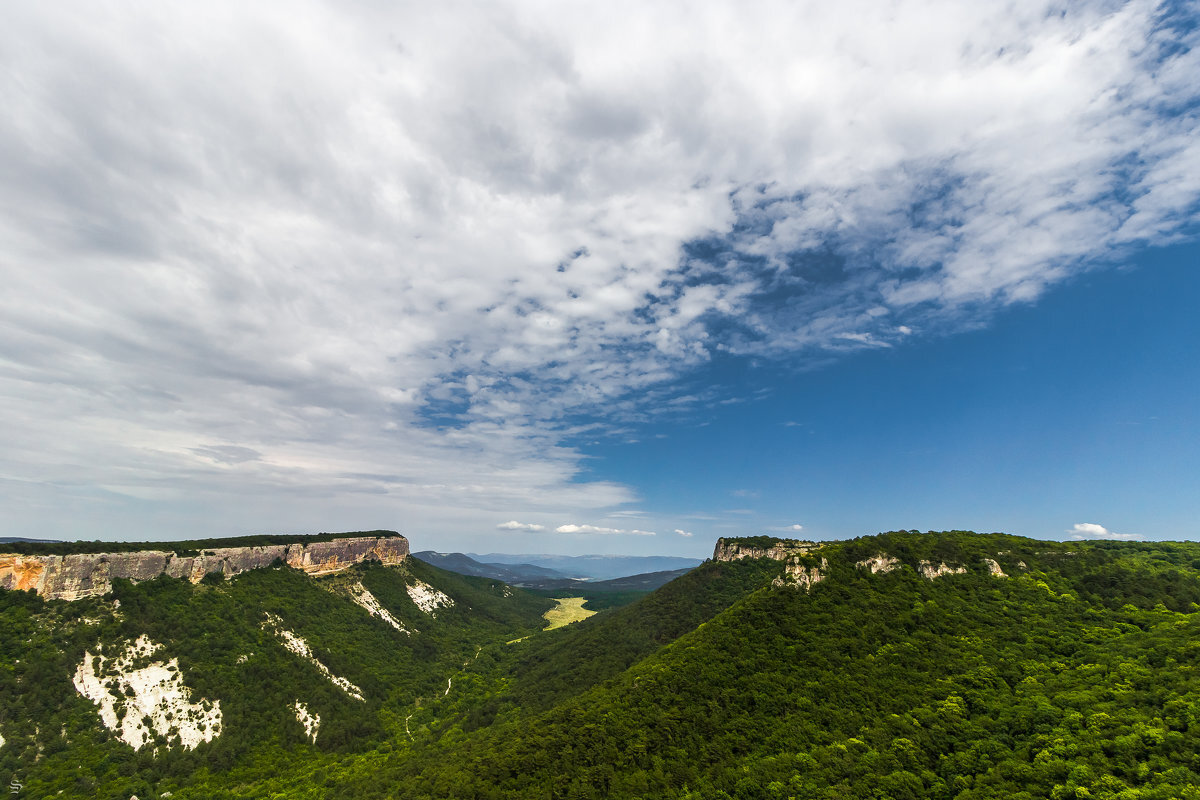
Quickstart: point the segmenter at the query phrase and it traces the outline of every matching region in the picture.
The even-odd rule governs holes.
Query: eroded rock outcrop
[[[249,547],[206,548],[195,555],[181,555],[168,551],[153,550],[130,552],[73,554],[64,556],[0,554],[0,588],[31,590],[48,599],[71,600],[108,593],[113,579],[150,580],[163,574],[197,583],[208,573],[218,573],[227,579],[245,571],[271,566],[278,558],[288,565],[315,576],[336,572],[367,560],[378,560],[385,564],[400,564],[409,554],[408,541],[402,535],[381,537],[349,537],[317,542]]]
[[[407,585],[406,590],[411,600],[424,612],[433,615],[438,608],[454,606],[454,602],[449,596],[418,579],[414,579],[413,583]]]
[[[320,716],[314,712],[310,712],[307,705],[298,700],[292,706],[298,722],[303,726],[306,735],[314,745],[316,742],[320,724]]]
[[[412,632],[407,628],[387,609],[359,582],[350,587],[348,591],[352,600],[371,615],[380,619],[395,629],[409,636]]]
[[[982,560],[991,575],[995,577],[1007,577],[997,561],[990,558],[983,558]]]
[[[822,558],[819,567],[805,564],[798,558],[791,558],[785,566],[784,574],[773,581],[773,586],[791,586],[802,588],[807,592],[811,590],[812,586],[826,579],[829,567],[827,559]]]
[[[962,566],[953,567],[943,562],[937,563],[927,560],[921,560],[918,565],[917,571],[924,577],[930,580],[947,575],[967,573],[967,568]]]
[[[355,700],[363,701],[364,697],[360,688],[346,679],[336,675],[322,662],[317,659],[307,641],[293,632],[283,627],[281,618],[267,611],[265,615],[266,621],[263,627],[273,633],[286,649],[314,666],[323,676],[340,689]]]
[[[96,653],[86,652],[73,677],[75,689],[96,704],[102,723],[121,740],[136,750],[160,737],[169,745],[176,740],[186,750],[217,737],[221,733],[222,718],[219,701],[192,702],[190,692],[183,683],[176,659],[164,660],[154,658],[161,646],[143,635],[133,642],[126,642],[114,658],[109,658],[99,646]]]
[[[713,561],[733,561],[744,558],[771,558],[777,560],[785,560],[794,555],[803,554],[816,549],[821,545],[812,541],[781,539],[769,546],[763,547],[750,546],[735,539],[729,540],[720,537],[717,541],[713,557]]]
[[[893,571],[899,569],[901,565],[899,560],[884,553],[880,553],[871,558],[856,562],[856,566],[861,569],[869,569],[872,574],[885,574]]]

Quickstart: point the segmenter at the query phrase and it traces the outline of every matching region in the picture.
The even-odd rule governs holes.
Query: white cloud
[[[583,515],[637,500],[629,486],[583,479],[570,435],[585,427],[577,417],[634,417],[669,408],[658,390],[717,351],[778,357],[890,345],[913,331],[951,331],[1147,242],[1165,243],[1194,228],[1200,196],[1200,129],[1192,109],[1200,97],[1200,28],[1165,24],[1178,11],[1149,1],[1004,4],[901,0],[884,16],[865,0],[838,3],[652,5],[489,4],[464,13],[460,6],[216,3],[111,9],[97,26],[84,2],[14,4],[4,15],[8,43],[0,52],[0,162],[7,166],[0,188],[0,352],[4,353],[0,415],[9,424],[0,460],[0,527],[17,532],[59,527],[83,538],[144,525],[145,507],[116,500],[98,487],[124,486],[122,497],[188,496],[166,515],[179,533],[211,533],[217,504],[240,529],[278,525],[280,506],[318,526],[305,502],[331,516],[352,507],[446,522],[461,508],[482,528],[510,507]]]
[[[522,523],[515,520],[511,520],[497,525],[497,529],[516,531],[529,531],[534,532],[541,531],[545,529],[543,525],[530,523]]]
[[[804,526],[799,524],[794,524],[789,526],[789,530],[798,532],[803,530]]]
[[[1071,534],[1071,538],[1076,540],[1091,539],[1103,539],[1116,540],[1139,541],[1143,539],[1142,534],[1115,533],[1100,525],[1093,523],[1077,523],[1067,532]]]
[[[684,537],[692,537],[694,534],[691,532],[680,529],[675,529],[674,532],[678,535]]]
[[[596,526],[588,524],[564,524],[555,529],[557,533],[572,534],[580,533],[591,534],[623,534],[645,536],[655,536],[656,532],[633,529],[619,529]]]
[[[624,530],[611,528],[594,526],[589,524],[564,524],[555,529],[557,533],[567,533],[565,534],[584,533],[617,534],[624,533]]]

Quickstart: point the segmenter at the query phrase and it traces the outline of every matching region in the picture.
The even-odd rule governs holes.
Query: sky
[[[1200,15],[1191,4],[1146,2],[850,3],[95,3],[13,4],[0,51],[0,536],[143,540],[384,528],[404,532],[417,550],[708,555],[717,536],[772,534],[820,540],[901,528],[998,530],[1043,538],[1200,539],[1200,323]]]

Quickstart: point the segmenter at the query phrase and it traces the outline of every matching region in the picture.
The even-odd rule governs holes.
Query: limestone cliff
[[[31,590],[48,599],[72,600],[110,592],[112,579],[149,580],[164,574],[197,583],[208,573],[218,573],[227,579],[248,570],[270,566],[276,559],[314,576],[336,572],[367,560],[378,560],[386,564],[400,564],[409,554],[408,540],[400,535],[381,537],[350,537],[318,542],[250,547],[205,548],[195,555],[181,555],[168,551],[149,550],[132,552],[71,554],[67,556],[0,554],[0,588]]]
[[[809,541],[785,539],[780,539],[765,547],[750,546],[736,539],[728,540],[720,537],[717,541],[713,557],[713,561],[732,561],[744,558],[770,558],[782,561],[793,555],[802,554],[818,548],[820,544]]]

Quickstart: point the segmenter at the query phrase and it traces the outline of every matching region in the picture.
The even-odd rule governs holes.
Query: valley
[[[333,569],[306,570],[281,559],[262,567],[190,580],[165,574],[138,580],[111,575],[111,589],[68,600],[24,590],[0,590],[0,769],[22,783],[26,797],[170,798],[808,798],[1195,797],[1200,776],[1200,545],[1188,543],[1047,542],[998,534],[897,532],[822,543],[760,537],[718,541],[713,559],[626,603],[594,612],[582,597],[547,598],[491,578],[456,574],[411,557],[351,559]]]

